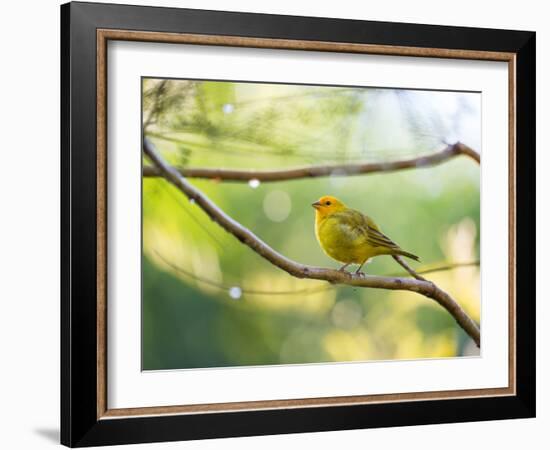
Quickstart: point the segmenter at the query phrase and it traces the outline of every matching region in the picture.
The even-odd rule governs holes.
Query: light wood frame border
[[[97,29],[97,355],[97,420],[104,420],[126,417],[228,412],[330,406],[416,401],[506,396],[516,395],[516,298],[515,294],[516,278],[516,170],[515,166],[516,152],[516,53],[467,50],[346,43],[227,36],[103,29]],[[507,62],[509,77],[509,200],[508,244],[509,252],[509,297],[508,388],[499,388],[440,391],[394,394],[367,395],[238,402],[191,405],[157,406],[134,408],[109,409],[107,403],[107,216],[107,208],[107,43],[112,40],[223,46],[333,52],[372,54],[400,56],[482,60]]]

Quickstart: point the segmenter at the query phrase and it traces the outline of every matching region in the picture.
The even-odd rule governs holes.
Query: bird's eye
[[[331,205],[331,202],[330,201],[326,201],[325,203],[327,206]]]

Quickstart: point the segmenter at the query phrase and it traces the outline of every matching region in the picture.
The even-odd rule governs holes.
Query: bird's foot
[[[344,273],[349,274],[351,273],[345,270],[347,268],[349,264],[345,264],[345,265],[338,269],[338,271]]]
[[[355,274],[354,275],[359,278],[365,278],[366,276],[367,275],[363,272],[361,271],[357,271],[353,273]]]

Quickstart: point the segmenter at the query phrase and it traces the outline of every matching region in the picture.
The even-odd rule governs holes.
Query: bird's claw
[[[367,275],[363,272],[358,271],[353,274],[359,278],[365,278],[366,276]]]

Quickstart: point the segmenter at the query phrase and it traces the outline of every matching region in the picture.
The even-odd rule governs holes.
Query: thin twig
[[[332,285],[327,285],[319,286],[316,288],[309,288],[279,291],[250,289],[244,288],[236,284],[231,285],[219,283],[213,280],[195,274],[169,261],[161,255],[157,250],[153,252],[167,265],[175,271],[180,273],[189,278],[226,292],[232,288],[237,287],[240,289],[242,294],[262,296],[293,295],[305,295],[314,294],[330,290],[336,287]]]
[[[222,181],[247,182],[251,180],[257,180],[261,182],[268,182],[330,176],[347,176],[360,175],[379,172],[390,172],[407,169],[429,167],[440,164],[460,155],[465,155],[480,163],[479,154],[464,144],[458,142],[448,146],[441,151],[428,155],[402,160],[388,162],[341,164],[307,166],[288,169],[274,170],[249,170],[231,169],[193,168],[181,167],[175,169],[183,176],[189,178],[200,178],[213,179]],[[153,177],[161,175],[161,170],[154,166],[143,166],[143,177]]]
[[[153,250],[159,259],[173,270],[192,280],[197,281],[226,292],[233,287],[239,287],[243,295],[266,296],[293,295],[309,295],[336,289],[338,287],[333,284],[325,284],[316,288],[305,288],[301,289],[277,291],[269,290],[261,290],[249,289],[241,287],[239,282],[231,284],[224,284],[196,274],[177,265],[171,262],[164,257],[157,251]],[[452,270],[457,268],[474,266],[479,265],[479,261],[474,262],[458,263],[435,267],[431,269],[422,270],[415,273],[422,274],[434,272]],[[388,276],[399,276],[397,275],[385,275]]]
[[[440,266],[420,270],[415,273],[419,274],[425,274],[438,272],[451,270],[459,268],[479,266],[481,261],[477,260],[475,261],[461,263],[457,263]]]
[[[147,118],[144,122],[143,126],[143,130],[145,130],[152,124],[155,117],[161,110],[161,103],[160,98],[164,93],[166,88],[167,80],[162,80],[155,88],[155,97],[154,104],[149,113]]]
[[[304,265],[289,259],[272,248],[252,232],[228,215],[177,171],[162,158],[149,140],[143,139],[143,151],[163,176],[189,198],[194,200],[197,205],[214,221],[244,244],[266,260],[295,277],[328,281],[337,284],[344,284],[352,286],[394,290],[406,290],[418,293],[434,300],[449,312],[455,319],[461,328],[472,338],[479,348],[480,342],[480,334],[478,326],[452,298],[452,297],[431,282],[415,279],[367,275],[363,276],[355,276],[337,270]]]
[[[411,268],[408,264],[401,256],[397,255],[392,255],[393,259],[399,263],[412,277],[418,280],[427,281],[427,280],[420,275],[415,270]]]

